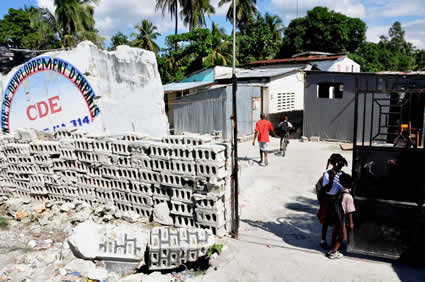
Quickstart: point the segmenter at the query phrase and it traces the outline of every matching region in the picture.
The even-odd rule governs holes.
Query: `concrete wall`
[[[342,72],[360,72],[360,65],[354,61],[347,57],[343,57],[336,60],[323,61],[311,62],[311,64],[316,64],[319,68],[319,69],[323,71]]]
[[[211,137],[197,136],[167,136],[158,141],[135,134],[124,135],[117,137],[103,136],[91,137],[87,135],[65,131],[58,131],[55,137],[44,136],[42,140],[38,138],[38,131],[26,130],[13,135],[0,136],[0,192],[1,196],[19,197],[42,201],[46,200],[71,202],[77,200],[92,204],[103,204],[112,203],[121,211],[133,211],[150,221],[156,209],[167,216],[161,220],[169,220],[168,225],[179,227],[197,227],[210,230],[215,234],[222,236],[226,231],[226,223],[230,219],[225,210],[230,204],[229,192],[229,146],[211,143]]]
[[[136,131],[153,136],[165,136],[168,132],[168,122],[165,112],[162,86],[154,53],[142,49],[120,46],[113,52],[99,50],[90,42],[86,41],[69,51],[60,51],[46,53],[32,60],[32,64],[24,64],[15,68],[3,78],[3,104],[2,111],[3,121],[6,116],[9,122],[3,122],[2,127],[6,133],[20,128],[34,128],[53,132],[59,128],[70,128],[76,127],[83,131],[114,134],[132,131]],[[61,62],[61,69],[57,65],[43,67],[42,57],[46,61]],[[96,106],[96,114],[89,110],[92,105]],[[8,84],[13,86],[8,90]]]
[[[269,86],[269,91],[268,96],[269,100],[268,113],[277,113],[295,111],[303,110],[304,100],[304,72],[292,72],[283,76],[274,78],[270,81]]]

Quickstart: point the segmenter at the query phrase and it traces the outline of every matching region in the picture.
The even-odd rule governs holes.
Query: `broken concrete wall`
[[[163,98],[163,90],[158,70],[155,56],[153,52],[127,46],[119,46],[116,51],[110,52],[97,49],[91,42],[85,41],[69,51],[58,51],[46,53],[29,61],[22,65],[15,68],[5,76],[1,77],[2,90],[2,122],[1,126],[3,133],[8,133],[20,128],[32,128],[53,132],[60,128],[77,128],[81,131],[114,134],[138,131],[150,136],[161,137],[168,134],[168,125]]]
[[[62,130],[50,137],[31,130],[25,130],[13,135],[2,136],[0,140],[0,192],[11,197],[20,197],[43,201],[47,200],[72,201],[76,199],[92,204],[102,204],[113,203],[121,211],[132,211],[149,220],[154,220],[160,223],[180,227],[197,227],[210,230],[215,234],[221,236],[226,233],[226,224],[231,217],[226,213],[229,200],[229,149],[227,145],[214,144],[208,136],[193,135],[167,136],[160,139],[154,139],[135,134],[122,135],[118,137],[104,136],[93,136]]]

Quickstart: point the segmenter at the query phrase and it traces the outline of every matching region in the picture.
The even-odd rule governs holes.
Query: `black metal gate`
[[[376,75],[370,76],[358,75],[356,79],[354,132],[353,137],[353,177],[355,182],[353,191],[356,207],[354,232],[350,236],[349,251],[358,253],[391,258],[397,258],[417,247],[424,240],[419,237],[424,235],[425,207],[425,175],[424,170],[425,152],[423,146],[424,112],[425,100],[425,76],[413,75]],[[413,144],[405,148],[394,147],[393,143],[402,132],[407,130]]]

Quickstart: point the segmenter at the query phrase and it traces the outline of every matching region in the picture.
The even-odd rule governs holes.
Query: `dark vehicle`
[[[425,182],[424,117],[425,95],[425,75],[411,75],[366,76],[358,75],[356,79],[354,132],[353,137],[353,177],[355,182],[353,192],[356,207],[354,232],[350,236],[348,250],[354,253],[390,258],[416,257],[421,260],[425,244]]]

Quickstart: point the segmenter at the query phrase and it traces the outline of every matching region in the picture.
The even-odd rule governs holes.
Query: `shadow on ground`
[[[304,251],[318,251],[324,253],[319,244],[321,236],[321,225],[317,219],[318,205],[316,200],[300,196],[293,202],[284,205],[288,210],[293,211],[282,217],[278,217],[275,221],[258,221],[246,219],[240,219],[244,222],[250,225],[272,233],[281,238],[284,242],[293,247],[307,249]],[[394,270],[401,281],[425,281],[425,268],[416,268],[401,262],[392,260],[353,254],[348,254],[350,259],[356,259],[369,260],[375,262],[384,262],[391,263]],[[252,242],[256,239],[266,239],[256,237],[248,233],[244,233],[243,237],[252,238]],[[269,242],[271,246],[287,248],[278,244],[273,246],[273,242]],[[328,234],[328,240],[330,243],[330,236],[331,230],[329,227]]]

